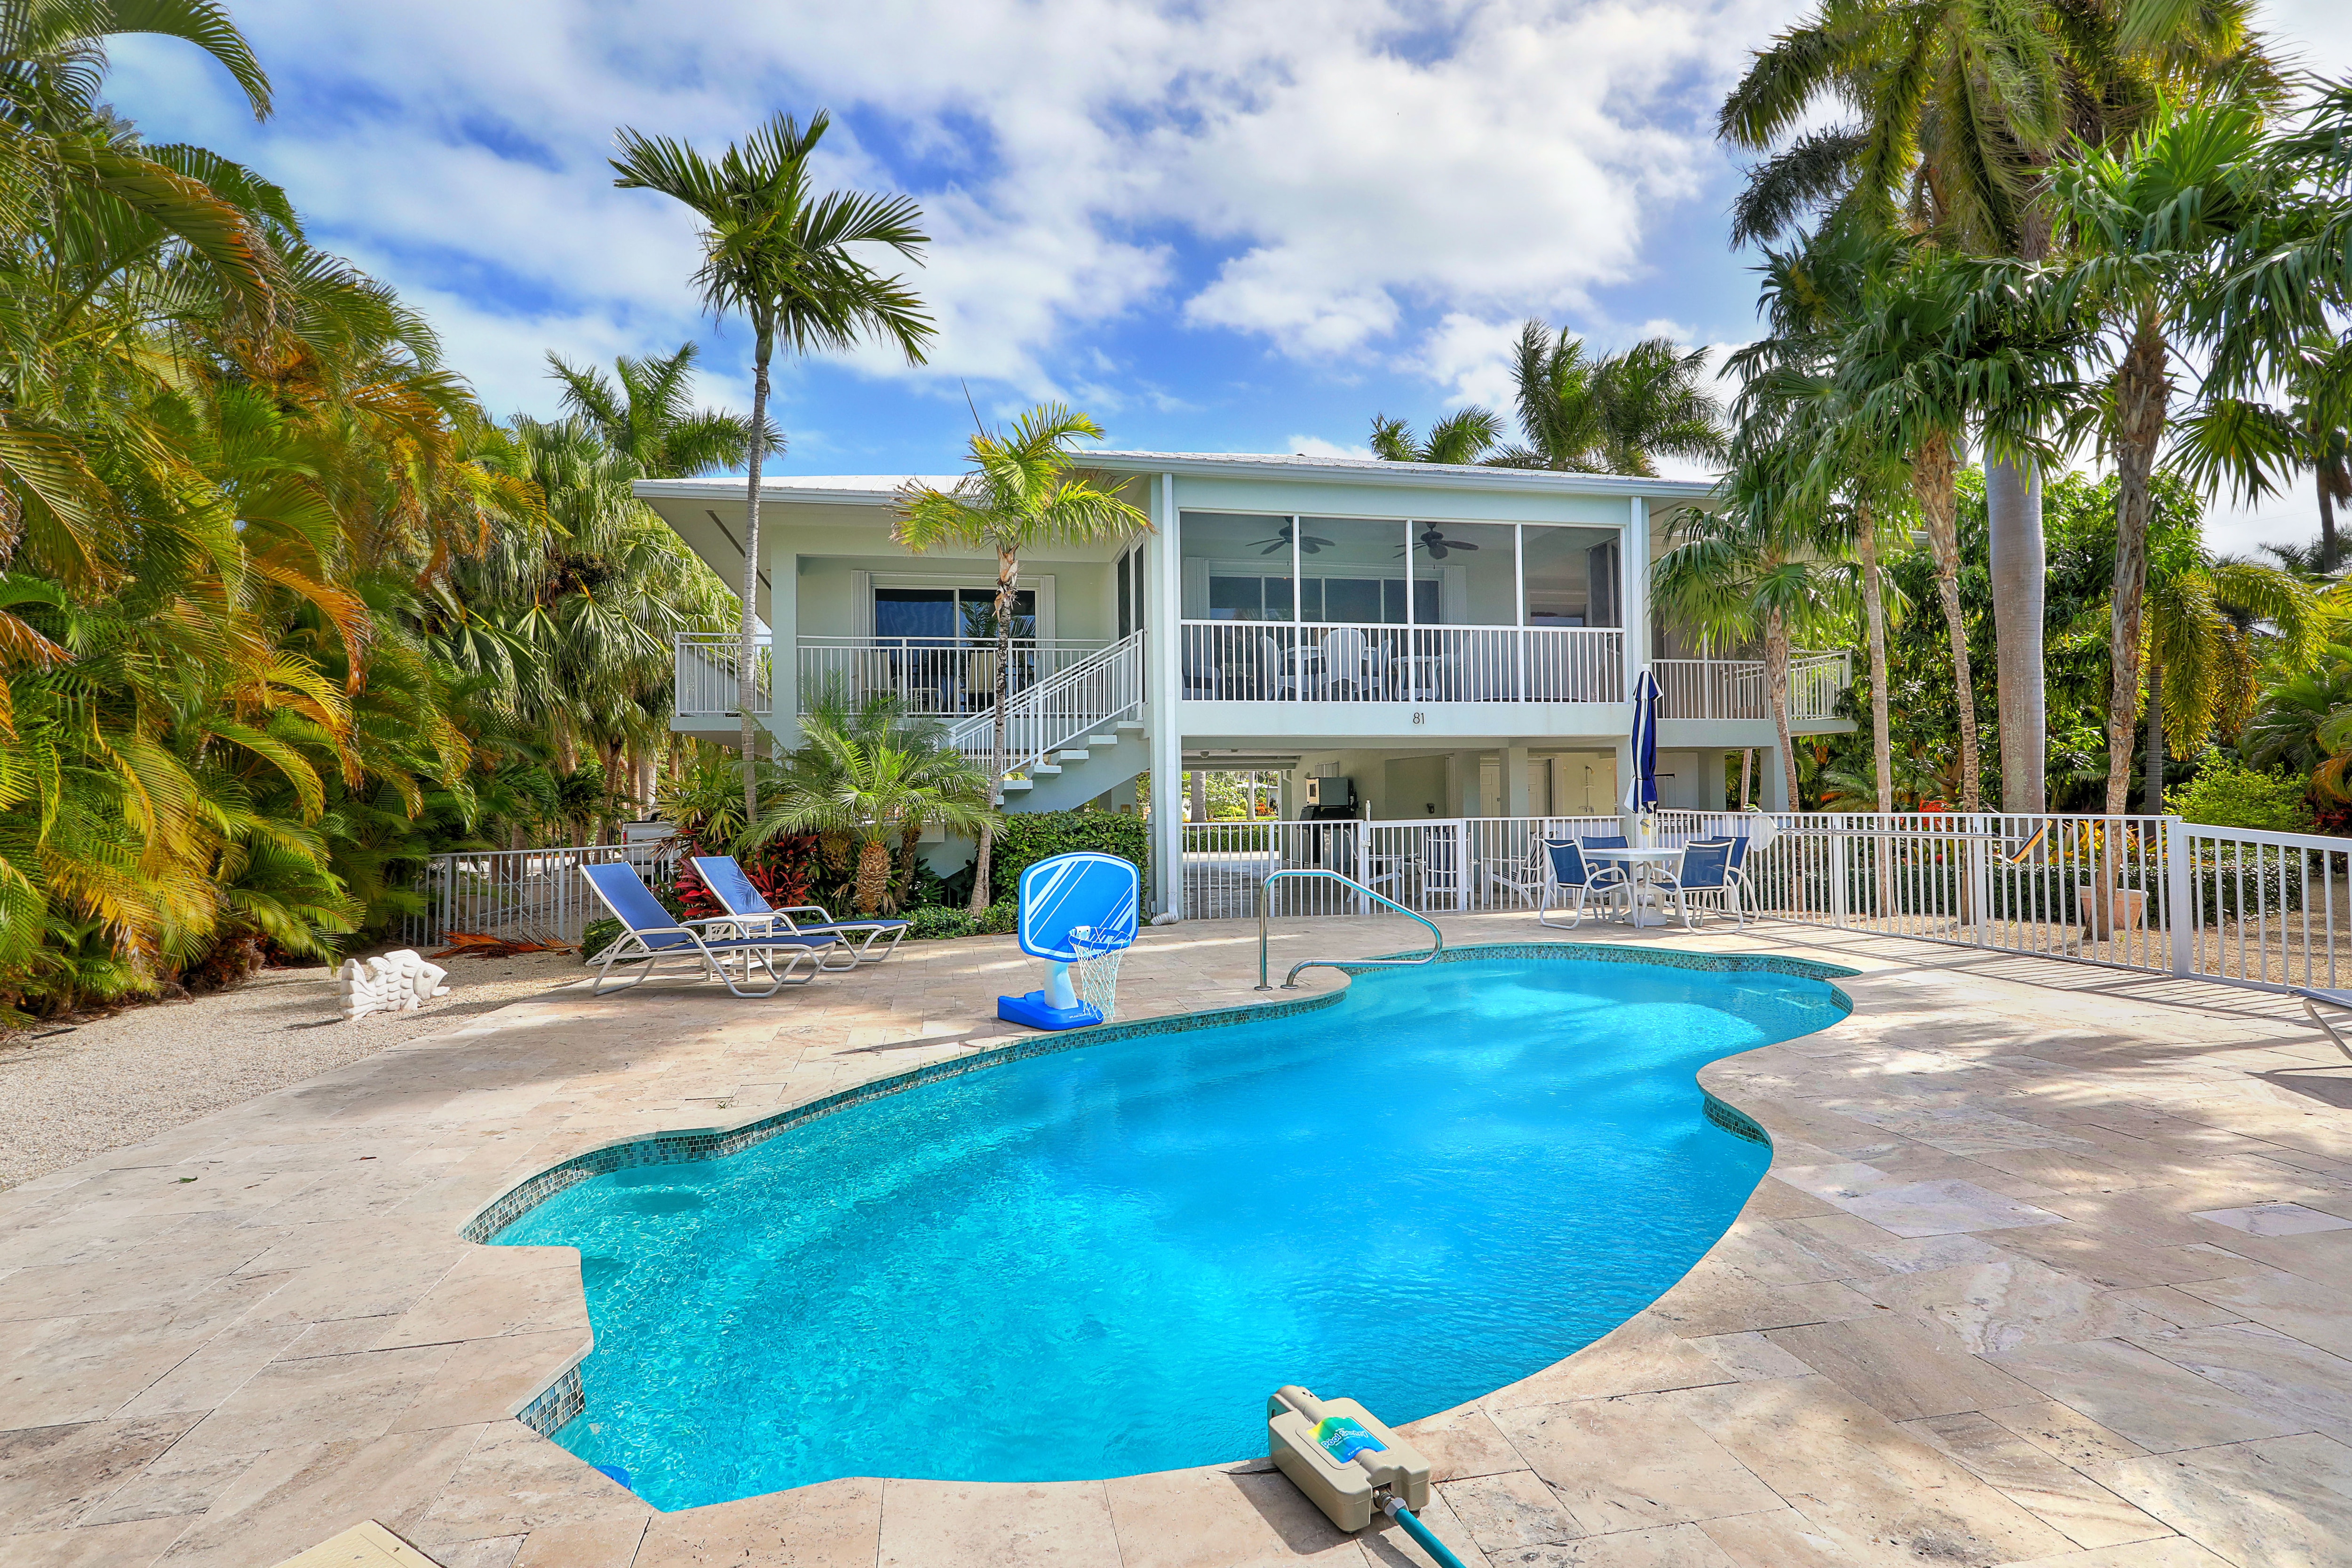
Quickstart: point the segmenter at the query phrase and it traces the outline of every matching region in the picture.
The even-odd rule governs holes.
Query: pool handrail
[[[1297,988],[1297,975],[1309,967],[1412,967],[1433,962],[1444,950],[1444,937],[1439,928],[1423,915],[1339,873],[1324,868],[1284,868],[1268,874],[1258,886],[1258,908],[1260,926],[1260,980],[1255,990],[1268,991],[1276,988],[1268,983],[1268,955],[1270,899],[1269,888],[1275,882],[1286,878],[1322,877],[1336,881],[1370,899],[1422,924],[1432,933],[1433,946],[1428,953],[1411,958],[1307,959],[1293,966],[1281,988]]]

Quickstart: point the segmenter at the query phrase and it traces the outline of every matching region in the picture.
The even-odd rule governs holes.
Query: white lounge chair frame
[[[636,925],[591,874],[589,883],[623,926],[623,933],[593,961],[596,976],[591,996],[602,996],[614,969],[626,965],[643,965],[641,972],[610,988],[618,991],[648,980],[662,964],[693,962],[700,971],[697,978],[719,977],[734,996],[750,999],[772,996],[787,985],[802,985],[815,977],[833,942],[786,941],[767,933],[753,935],[745,920],[733,916],[709,917],[656,926]],[[771,981],[765,989],[747,989],[730,974],[726,959],[743,958],[743,979],[748,985],[754,959]],[[792,955],[781,975],[773,959],[782,951]],[[633,867],[615,864],[645,889]],[[684,937],[655,946],[647,937]],[[804,957],[812,964],[807,975],[798,973]],[[718,928],[732,930],[731,937]]]

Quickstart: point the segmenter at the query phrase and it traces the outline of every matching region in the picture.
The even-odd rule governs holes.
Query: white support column
[[[785,547],[781,528],[763,531],[762,543],[768,557],[769,597],[768,619],[771,637],[770,712],[761,720],[772,735],[772,748],[780,751],[793,748],[798,742],[797,588],[798,552]]]
[[[1624,607],[1627,693],[1630,697],[1634,674],[1651,663],[1649,589],[1650,572],[1650,542],[1647,502],[1636,496],[1630,500],[1630,524],[1621,561]]]
[[[1152,511],[1155,532],[1146,542],[1147,590],[1147,709],[1150,736],[1150,811],[1154,910],[1182,915],[1182,751],[1181,716],[1181,528],[1175,504],[1173,476],[1162,473],[1155,488]]]
[[[1779,747],[1759,747],[1758,755],[1761,778],[1761,806],[1767,811],[1784,812],[1791,810],[1787,783],[1787,773]]]

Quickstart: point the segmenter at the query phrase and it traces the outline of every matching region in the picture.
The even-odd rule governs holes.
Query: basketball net
[[[1094,926],[1076,926],[1068,932],[1069,947],[1079,956],[1071,967],[1078,999],[1097,1009],[1105,1023],[1112,1020],[1121,958],[1128,944],[1126,939],[1108,933],[1097,940]]]

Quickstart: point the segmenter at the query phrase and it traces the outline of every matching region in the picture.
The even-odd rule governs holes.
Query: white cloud
[[[1294,455],[1312,457],[1370,458],[1372,455],[1368,446],[1344,444],[1316,436],[1304,434],[1293,434],[1286,439],[1285,449]]]
[[[1377,369],[1424,377],[1453,401],[1507,402],[1501,351],[1524,316],[1573,319],[1604,347],[1675,321],[1617,329],[1595,304],[1600,292],[1675,265],[1646,253],[1662,223],[1723,166],[1711,135],[1713,107],[1746,59],[1790,14],[1785,0],[1056,0],[1013,7],[943,0],[717,0],[690,9],[551,0],[405,0],[398,5],[236,0],[236,16],[279,80],[281,116],[257,130],[220,71],[182,44],[134,39],[119,49],[110,95],[131,117],[239,155],[289,186],[321,243],[348,253],[434,309],[456,362],[494,402],[547,400],[539,355],[549,345],[576,356],[666,349],[705,328],[686,281],[697,261],[691,221],[662,197],[614,189],[606,161],[616,124],[719,146],[781,107],[841,113],[820,162],[826,182],[915,194],[935,239],[915,280],[941,329],[929,368],[911,373],[878,347],[853,356],[864,374],[902,377],[951,400],[967,377],[984,405],[1064,394],[1108,409],[1180,407],[1198,389],[1164,367],[1103,363],[1090,343],[1133,323],[1245,337],[1341,378]],[[2352,12],[2336,0],[2273,0],[2264,15],[2326,70],[2352,57]],[[740,332],[723,339],[711,372],[734,381]]]
[[[1448,312],[1401,364],[1447,388],[1447,402],[1454,405],[1475,403],[1506,413],[1513,404],[1515,390],[1510,371],[1512,350],[1521,330],[1520,319],[1487,319],[1464,312]]]
[[[1293,356],[1340,359],[1377,349],[1430,308],[1491,319],[1569,308],[1637,269],[1649,216],[1694,191],[1709,158],[1705,108],[1769,13],[1763,0],[1507,0],[1452,11],[1400,0],[1067,1],[1023,8],[887,0],[856,6],[730,0],[695,9],[592,7],[560,0],[321,6],[306,0],[244,0],[236,15],[279,79],[280,118],[256,131],[219,71],[181,45],[140,39],[119,50],[112,94],[126,110],[235,152],[288,185],[321,242],[344,250],[419,298],[472,302],[446,313],[451,350],[488,388],[530,384],[548,330],[571,352],[665,347],[695,328],[692,223],[661,197],[614,189],[605,162],[617,123],[718,145],[782,105],[846,113],[824,146],[827,180],[916,194],[935,240],[916,281],[941,328],[928,376],[994,382],[1027,398],[1106,383],[1066,368],[1088,329],[1142,312],[1261,337]],[[892,355],[875,348],[854,357],[868,373],[901,373]]]

